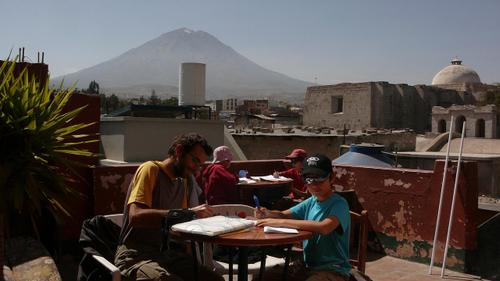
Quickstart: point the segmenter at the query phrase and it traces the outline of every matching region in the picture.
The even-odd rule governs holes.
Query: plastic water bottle
[[[240,170],[239,173],[239,177],[242,178],[246,178],[248,174],[248,171],[246,170]]]

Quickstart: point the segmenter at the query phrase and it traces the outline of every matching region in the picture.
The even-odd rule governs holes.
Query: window
[[[455,122],[455,132],[459,133],[460,134],[462,133],[463,125],[463,124],[466,120],[466,119],[463,115],[459,115],[461,116],[458,116]],[[465,134],[463,135],[466,135],[466,131]]]
[[[331,99],[331,113],[342,113],[343,111],[343,96],[332,96]]]
[[[446,121],[442,119],[438,121],[438,133],[442,133],[446,132]]]
[[[476,121],[475,136],[477,137],[484,138],[485,136],[485,120],[483,119],[479,119]]]

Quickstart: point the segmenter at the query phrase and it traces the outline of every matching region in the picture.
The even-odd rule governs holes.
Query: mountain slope
[[[207,64],[206,72],[207,99],[219,97],[248,97],[277,95],[303,97],[306,87],[312,83],[294,79],[282,74],[263,68],[240,54],[208,33],[201,31],[194,31],[183,28],[162,35],[107,61],[74,73],[55,78],[56,84],[63,78],[68,82],[78,81],[78,88],[86,88],[90,81],[96,80],[102,88],[121,93],[120,89],[125,89],[139,85],[143,87],[158,85],[169,86],[168,88],[177,87],[179,66],[183,62],[201,62]]]

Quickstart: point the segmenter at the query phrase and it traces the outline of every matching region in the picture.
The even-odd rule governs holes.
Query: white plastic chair
[[[119,269],[111,262],[107,260],[103,257],[98,255],[92,255],[93,258],[103,267],[110,272],[111,280],[114,281],[121,281],[121,274]],[[111,214],[109,215],[104,215],[104,217],[110,220],[115,224],[121,228],[122,227],[123,219],[123,214]]]
[[[242,204],[223,204],[219,205],[215,205],[211,206],[213,210],[215,215],[234,216],[246,216],[253,217],[254,213],[254,208],[250,206]],[[213,260],[212,245],[204,243],[204,265],[210,267],[214,268],[218,273],[225,274],[229,274],[233,270],[238,271],[238,264],[232,264],[233,268],[232,270],[230,264],[224,262],[218,261]],[[266,256],[264,267],[262,269],[262,261],[253,263],[248,265],[248,274],[259,274],[259,278],[262,274],[262,270],[271,268],[277,265],[283,265],[285,262],[283,258],[278,258],[270,256]],[[232,280],[232,276],[229,276],[230,280]]]

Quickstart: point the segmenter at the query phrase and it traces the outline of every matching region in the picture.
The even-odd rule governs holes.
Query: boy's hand
[[[269,216],[269,212],[266,208],[262,207],[258,207],[260,208],[254,208],[254,217],[258,219],[263,219],[268,217]]]
[[[267,218],[265,219],[259,219],[256,224],[256,226],[271,226],[278,227],[283,226],[283,220],[281,219]]]

